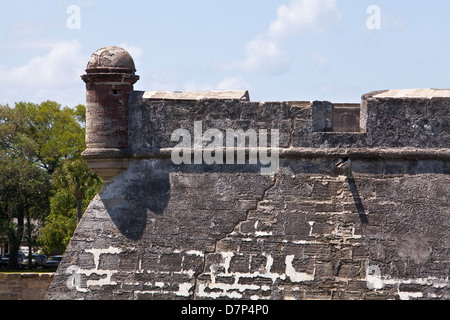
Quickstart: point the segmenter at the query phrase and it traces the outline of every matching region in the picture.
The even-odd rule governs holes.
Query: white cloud
[[[46,41],[23,44],[19,43],[4,47],[9,50],[24,50],[45,52],[34,57],[27,61],[22,65],[14,67],[0,65],[0,84],[2,88],[2,96],[0,96],[0,103],[7,103],[12,105],[16,102],[21,101],[27,101],[37,103],[47,100],[53,100],[63,105],[72,106],[85,103],[85,85],[80,77],[84,73],[91,53],[85,54],[82,52],[83,46],[78,40],[61,40],[57,41]],[[134,59],[136,66],[141,65],[144,54],[143,50],[136,46],[130,45],[126,43],[121,43],[120,46],[127,50]]]
[[[224,77],[224,78],[218,81],[202,82],[194,78],[188,79],[184,79],[183,80],[179,70],[155,70],[151,72],[150,81],[143,86],[143,90],[154,91],[214,91],[239,90],[250,90],[252,87],[241,75]]]
[[[193,79],[188,81],[182,85],[182,91],[217,91],[240,90],[250,90],[251,87],[242,76],[238,75],[239,76],[234,76],[226,77],[216,83],[200,83]]]
[[[140,88],[144,91],[173,91],[182,90],[181,85],[181,71],[167,68],[168,69],[151,70],[144,75],[137,73],[142,77],[135,86]]]
[[[302,34],[309,31],[320,32],[324,31],[333,23],[340,18],[340,13],[337,7],[336,0],[291,0],[289,4],[280,6],[277,10],[277,19],[270,24],[268,33],[270,38],[279,39]]]
[[[182,85],[182,91],[211,91],[215,90],[215,86],[213,84],[207,83],[201,83],[194,79],[191,79]]]
[[[31,87],[54,86],[61,86],[69,83],[73,83],[76,79],[78,80],[85,66],[87,59],[81,53],[81,43],[75,39],[74,41],[60,42],[53,44],[48,53],[44,56],[36,56],[22,66],[10,68],[2,66],[3,71],[0,77],[0,83],[8,85],[25,85]]]
[[[242,76],[238,75],[239,76],[231,77],[227,77],[225,78],[217,84],[216,89],[219,90],[250,90],[251,86]]]
[[[83,74],[89,57],[83,54],[81,50],[82,46],[80,42],[76,40],[71,41],[56,41],[51,43],[47,42],[44,44],[36,44],[36,48],[46,47],[48,51],[43,55],[35,56],[21,66],[11,67],[0,65],[0,84],[4,93],[1,98],[0,103],[7,103],[12,104],[19,101],[28,101],[37,103],[46,100],[54,100],[62,104],[73,105],[80,103],[84,103],[84,98],[81,94],[84,85],[79,76]]]
[[[278,73],[284,69],[290,59],[290,54],[281,47],[278,42],[271,39],[264,35],[265,36],[259,36],[246,44],[245,51],[245,57],[244,59],[225,64],[222,69],[229,70],[241,70],[253,72],[272,73]]]
[[[142,65],[143,61],[142,62],[144,55],[144,51],[139,47],[131,45],[125,42],[118,44],[118,47],[120,47],[124,49],[130,54],[133,59],[135,63],[136,69],[138,69],[138,67]]]
[[[245,48],[245,58],[240,60],[224,64],[221,69],[228,70],[242,70],[251,72],[272,73],[280,73],[286,70],[291,57],[289,53],[282,47],[284,41],[291,37],[301,35],[307,32],[323,32],[333,23],[340,18],[340,13],[337,7],[336,0],[291,0],[288,5],[283,5],[278,8],[277,13],[277,19],[271,22],[267,31],[248,42]]]

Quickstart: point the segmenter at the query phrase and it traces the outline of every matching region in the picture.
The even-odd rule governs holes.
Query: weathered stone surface
[[[299,298],[346,298],[332,294],[336,290],[355,293],[354,282],[360,282],[357,298],[369,299],[382,295],[393,286],[398,289],[388,293],[387,298],[399,298],[404,284],[415,284],[420,290],[435,286],[424,299],[439,291],[437,298],[449,298],[440,288],[448,286],[448,216],[449,179],[446,175],[433,173],[389,175],[384,173],[384,167],[371,166],[372,171],[345,176],[334,174],[331,161],[328,170],[318,173],[304,172],[305,164],[299,166],[297,161],[284,160],[276,177],[266,177],[234,168],[225,172],[219,167],[206,171],[202,167],[174,166],[167,160],[140,160],[132,163],[129,168],[106,185],[87,210],[77,230],[47,298],[69,299],[76,298],[90,299],[98,297],[112,299],[122,297],[125,283],[130,289],[128,298],[199,299],[224,298],[251,299],[256,297],[276,299]],[[68,290],[65,284],[68,276],[65,270],[72,265],[79,266],[80,288]],[[326,167],[326,161],[309,160],[310,167]],[[380,272],[372,276],[367,274],[368,267]],[[323,281],[330,281],[329,287],[323,287]]]
[[[121,154],[129,163],[128,168],[106,180],[103,188],[91,203],[78,226],[47,295],[47,299],[449,299],[449,207],[448,196],[450,191],[448,105],[450,101],[445,92],[424,91],[420,92],[376,92],[363,96],[361,107],[351,105],[349,123],[334,125],[345,113],[336,109],[349,107],[325,102],[254,102],[217,96],[201,98],[199,94],[149,93],[132,91],[128,103],[128,156]],[[184,128],[194,136],[195,122],[201,122],[201,133],[213,128],[225,134],[228,130],[279,130],[279,165],[273,174],[261,175],[262,162],[239,164],[175,164],[170,157],[178,141],[172,141],[172,132]],[[92,150],[92,161],[109,161],[104,152]],[[67,285],[69,279],[76,280],[72,286]],[[238,155],[239,148],[232,149]]]
[[[0,273],[0,300],[43,300],[45,296],[47,289],[50,285],[53,279],[53,273],[24,273],[18,274],[4,273]]]
[[[87,73],[99,73],[99,71],[110,72],[113,70],[120,70],[120,73],[130,73],[134,74],[135,70],[135,65],[133,60],[131,56],[127,51],[122,48],[115,46],[108,46],[98,50],[92,54],[88,62],[87,69]]]
[[[425,98],[429,99],[436,98],[450,98],[450,90],[446,89],[403,89],[399,90],[389,90],[385,92],[377,94],[375,97],[380,98]]]
[[[417,96],[410,97],[406,94],[402,97],[403,91],[395,91],[392,95],[388,92],[382,93],[373,92],[364,96],[361,108],[361,127],[367,132],[366,145],[370,147],[388,147],[447,148],[450,144],[449,126],[450,114],[450,98],[446,98],[445,93],[441,96],[430,94],[429,96],[417,94]]]
[[[133,85],[140,78],[135,73],[134,61],[126,50],[112,45],[98,50],[92,55],[87,65],[86,74],[81,77],[86,84],[86,143],[87,149],[82,154],[88,164],[89,168],[105,179],[112,177],[126,169],[128,161],[122,161],[131,155],[128,139],[128,117],[129,113],[128,104],[129,97],[133,90]],[[101,159],[106,161],[100,163],[95,159]]]
[[[249,101],[250,99],[248,91],[240,90],[234,91],[204,91],[182,92],[165,92],[161,91],[153,92],[146,92],[142,95],[144,99],[167,100],[196,100],[215,99],[232,100]]]
[[[357,132],[357,133],[361,132],[360,123],[360,104],[334,104],[333,117],[333,131],[336,132]]]

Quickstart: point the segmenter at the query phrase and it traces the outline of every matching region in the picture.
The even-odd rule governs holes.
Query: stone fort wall
[[[252,102],[247,91],[178,93],[133,91],[133,83],[138,80],[132,59],[122,48],[109,47],[98,50],[92,57],[83,79],[87,84],[87,149],[83,155],[92,169],[104,178],[104,186],[89,206],[77,228],[47,294],[47,299],[377,299],[449,299],[449,240],[450,143],[449,117],[450,92],[445,90],[390,90],[369,93],[363,96],[361,105],[334,104],[320,101]],[[226,134],[240,129],[247,132],[267,133],[269,154],[236,144],[232,150],[225,150]],[[175,164],[173,156],[179,141],[172,136],[179,128],[191,134],[191,163]],[[205,153],[211,145],[205,135],[211,128],[222,140],[224,149],[217,147],[208,153],[216,162],[206,163]],[[263,173],[268,155],[279,158],[274,172]],[[238,154],[247,156],[244,164],[238,163]],[[250,161],[251,154],[258,156],[256,164]],[[199,140],[195,133],[200,128],[203,135]],[[270,140],[278,129],[278,141]],[[237,161],[230,165],[227,156]]]
[[[47,290],[53,279],[53,273],[0,273],[0,300],[43,300]]]

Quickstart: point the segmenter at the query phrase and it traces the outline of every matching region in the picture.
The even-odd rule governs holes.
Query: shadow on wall
[[[347,181],[353,197],[354,201],[360,220],[362,224],[367,224],[369,223],[367,215],[360,196],[357,185],[354,178],[352,173],[350,171],[347,176]]]
[[[147,223],[148,216],[152,214],[158,216],[163,215],[169,203],[171,196],[171,189],[170,174],[176,172],[190,173],[194,174],[211,173],[229,173],[233,174],[246,172],[259,175],[261,168],[259,165],[187,165],[175,166],[170,160],[154,159],[131,161],[129,168],[109,181],[104,183],[103,187],[99,194],[107,212],[118,229],[126,238],[135,241],[139,240],[143,236]],[[194,192],[191,190],[186,190],[186,192]]]
[[[128,169],[117,176],[110,181],[105,183],[99,195],[111,219],[123,235],[127,238],[135,241],[141,239],[147,224],[148,217],[152,215],[159,216],[163,215],[169,203],[171,196],[171,187],[170,174],[176,172],[198,175],[206,173],[227,173],[231,174],[244,173],[250,173],[259,176],[261,167],[257,165],[175,165],[168,159],[147,159],[132,161]],[[399,173],[412,175],[425,172],[427,173],[440,172],[444,169],[441,161],[424,161],[418,170],[418,165],[410,161],[391,161],[387,162],[378,160],[363,161],[359,160],[351,161],[347,169],[344,162],[340,168],[332,159],[320,159],[280,159],[280,166],[291,172],[316,175],[345,175],[350,190],[352,195],[356,211],[362,224],[369,224],[368,217],[358,189],[358,184],[352,172],[377,174],[383,176],[388,176],[393,173]],[[216,201],[208,196],[208,201]],[[255,184],[263,181],[255,180]],[[186,190],[188,194],[194,190]],[[413,165],[414,171],[409,167]]]
[[[169,176],[170,170],[162,167],[160,162],[156,165],[155,161],[141,161],[130,165],[129,169],[115,177],[110,181],[105,183],[99,195],[109,215],[121,233],[130,240],[139,240],[142,236],[146,226],[148,211],[156,215],[162,215],[170,199],[170,181]]]
[[[368,224],[368,218],[363,204],[358,189],[355,179],[352,172],[352,161],[347,157],[340,159],[335,165],[337,174],[342,174],[346,175],[349,188],[352,194],[353,200],[359,216],[360,220],[362,224]]]

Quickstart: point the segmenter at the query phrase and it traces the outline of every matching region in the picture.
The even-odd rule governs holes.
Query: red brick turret
[[[127,51],[118,47],[110,46],[98,50],[92,55],[87,65],[86,74],[81,77],[86,84],[87,93],[86,106],[86,138],[87,150],[82,154],[91,169],[104,179],[111,178],[127,168],[129,158],[131,154],[128,143],[128,101],[134,85],[139,78],[135,73],[135,65],[133,59]]]

